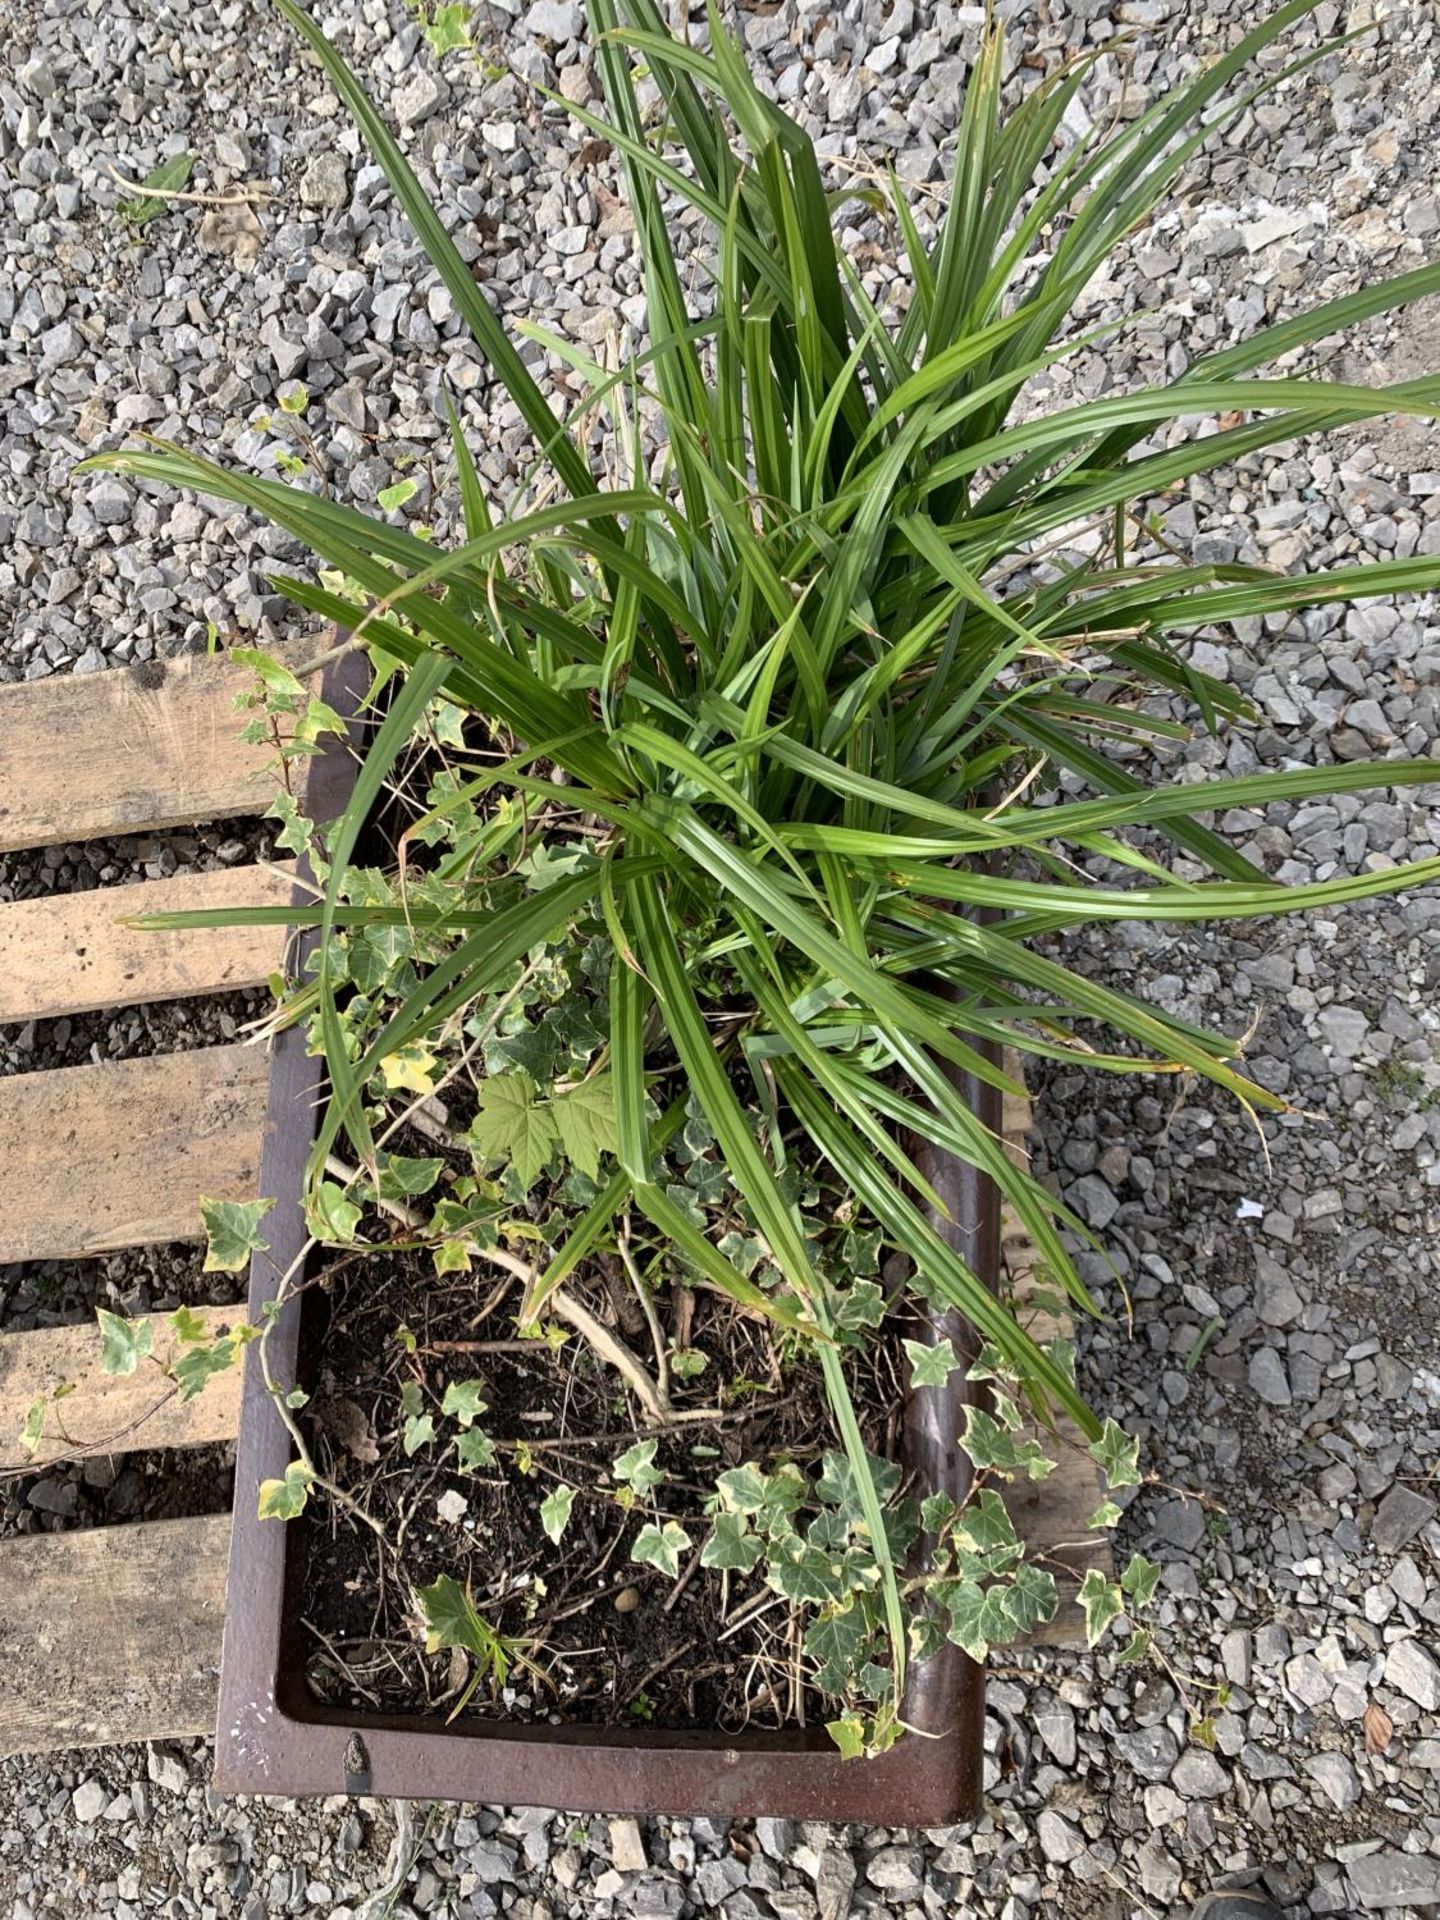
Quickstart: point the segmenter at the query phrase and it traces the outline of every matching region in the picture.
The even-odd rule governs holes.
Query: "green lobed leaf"
[[[661,1525],[647,1523],[640,1531],[632,1545],[630,1557],[633,1562],[654,1567],[671,1579],[677,1578],[680,1571],[681,1557],[691,1546],[690,1536],[677,1522],[667,1520]]]
[[[1087,1644],[1094,1647],[1108,1627],[1124,1614],[1124,1601],[1119,1587],[1096,1568],[1089,1568],[1077,1592],[1076,1599],[1084,1612]]]
[[[911,1363],[910,1386],[914,1388],[945,1385],[951,1375],[962,1363],[955,1353],[951,1339],[946,1337],[934,1342],[927,1342],[904,1338],[902,1343]]]
[[[552,1543],[559,1545],[569,1523],[577,1489],[564,1483],[558,1485],[542,1500],[540,1508],[541,1522],[543,1530]]]
[[[258,1517],[262,1520],[268,1519],[291,1520],[298,1518],[304,1512],[315,1476],[312,1469],[302,1461],[293,1460],[287,1465],[283,1478],[262,1480],[258,1492]]]
[[[701,1564],[708,1569],[750,1572],[763,1555],[765,1542],[747,1530],[744,1519],[740,1514],[723,1512],[715,1516],[712,1533],[702,1549]]]
[[[267,1243],[259,1231],[259,1223],[274,1206],[273,1197],[244,1202],[216,1200],[201,1196],[199,1206],[206,1236],[206,1252],[203,1271],[242,1272],[249,1264],[252,1254],[267,1251]]]
[[[95,1309],[101,1337],[101,1368],[107,1375],[126,1376],[134,1373],[141,1359],[152,1353],[154,1332],[153,1323],[147,1319],[125,1319],[106,1309]]]

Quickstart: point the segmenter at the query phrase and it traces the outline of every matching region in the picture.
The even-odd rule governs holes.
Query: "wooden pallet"
[[[0,1755],[204,1733],[213,1727],[223,1617],[228,1514],[0,1540]],[[256,1191],[268,1064],[259,1048],[228,1044],[181,1054],[0,1077],[0,1163],[7,1171],[6,1205],[0,1209],[0,1261],[75,1257],[157,1242],[198,1238],[198,1196],[246,1198]],[[268,751],[239,742],[232,697],[244,679],[222,660],[189,659],[154,667],[0,687],[0,852],[260,813],[269,802]],[[116,918],[147,910],[270,902],[289,896],[289,868],[243,867],[0,907],[0,1021],[14,1022],[258,985],[277,967],[282,935],[245,930],[140,935]],[[65,1439],[52,1424],[37,1461],[232,1440],[238,1426],[239,1369],[187,1404],[159,1398],[142,1374],[121,1380],[101,1373],[92,1325],[0,1334],[0,1466],[12,1474],[27,1469],[17,1436],[34,1395],[63,1380],[76,1388],[61,1405]],[[1027,1532],[1053,1551],[1078,1535],[1099,1497],[1094,1470],[1077,1452],[1026,1511]],[[1077,1625],[1069,1613],[1044,1638],[1049,1645],[1073,1640]],[[1016,1109],[1006,1131],[1018,1152],[1029,1115]],[[159,1317],[155,1350],[165,1352],[170,1334]],[[1012,1230],[1006,1256],[1024,1258]]]
[[[0,1540],[0,1755],[196,1733],[213,1725],[224,1603],[228,1513]],[[264,1048],[228,1044],[175,1054],[0,1077],[0,1163],[8,1175],[0,1223],[0,1262],[76,1258],[142,1244],[199,1238],[198,1196],[248,1198],[256,1192],[268,1070]],[[132,669],[0,687],[0,853],[261,814],[274,793],[270,748],[243,743],[233,701],[251,680],[226,660],[191,657]],[[278,903],[291,898],[293,863],[285,860],[0,905],[0,1022],[12,1023],[260,986],[283,960],[284,929],[140,933],[118,919],[141,912]],[[239,1369],[187,1404],[161,1397],[143,1373],[120,1379],[100,1372],[94,1324],[0,1334],[0,1467],[10,1475],[54,1460],[232,1441],[238,1427]],[[27,1463],[18,1441],[32,1399],[63,1381],[75,1386],[50,1421],[37,1459]],[[218,1331],[244,1310],[202,1310]],[[154,1348],[164,1354],[174,1336],[157,1315]]]

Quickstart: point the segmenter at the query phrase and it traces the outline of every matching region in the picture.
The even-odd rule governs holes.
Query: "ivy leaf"
[[[424,1096],[432,1092],[439,1063],[433,1052],[418,1043],[411,1043],[382,1058],[379,1064],[379,1070],[387,1089],[393,1092],[406,1091]]]
[[[48,1404],[47,1396],[41,1392],[28,1404],[20,1436],[20,1446],[27,1457],[33,1457],[38,1450],[42,1440]]]
[[[850,1711],[837,1719],[826,1724],[826,1730],[845,1761],[863,1758],[865,1750],[865,1725],[861,1717]]]
[[[432,1586],[415,1590],[426,1631],[426,1652],[431,1654],[454,1647],[488,1659],[495,1635],[477,1612],[467,1590],[451,1576],[442,1574]]]
[[[962,1364],[954,1352],[952,1340],[946,1336],[933,1345],[907,1338],[902,1343],[911,1363],[911,1387],[944,1386],[950,1375]]]
[[[1107,1417],[1099,1439],[1091,1443],[1088,1450],[1091,1456],[1101,1466],[1111,1489],[1141,1484],[1138,1468],[1138,1438],[1126,1434],[1113,1419]]]
[[[540,1511],[543,1530],[552,1543],[559,1544],[569,1522],[576,1494],[575,1487],[561,1483],[541,1501]]]
[[[449,3],[436,6],[431,22],[425,29],[425,36],[436,56],[443,56],[446,52],[470,45],[470,38],[467,23],[471,8],[466,0],[448,0]]]
[[[843,1601],[857,1581],[853,1576],[860,1572],[859,1563],[807,1545],[800,1545],[792,1536],[790,1546],[772,1551],[765,1580],[773,1589],[793,1601],[818,1605]]]
[[[1137,1629],[1131,1635],[1120,1652],[1114,1656],[1116,1667],[1126,1667],[1138,1664],[1149,1654],[1153,1634],[1147,1629]]]
[[[1133,1554],[1121,1576],[1120,1583],[1121,1590],[1130,1600],[1135,1610],[1142,1610],[1152,1603],[1162,1568],[1138,1552]]]
[[[600,1074],[551,1099],[550,1114],[565,1154],[574,1166],[593,1179],[598,1177],[601,1153],[616,1151],[616,1124],[611,1080],[609,1074]]]
[[[657,1449],[657,1441],[651,1439],[636,1442],[613,1461],[612,1471],[619,1480],[629,1485],[637,1495],[644,1497],[664,1481],[664,1472],[653,1465]]]
[[[715,1517],[712,1533],[702,1550],[701,1565],[708,1569],[750,1572],[764,1553],[763,1541],[747,1530],[744,1518],[737,1514],[722,1512]]]
[[[944,1600],[950,1619],[948,1638],[974,1659],[983,1662],[991,1644],[1003,1643],[1012,1637],[1013,1630],[1000,1588],[983,1587],[971,1580],[944,1584]]]
[[[461,1467],[469,1471],[487,1468],[494,1464],[496,1457],[496,1448],[493,1439],[480,1428],[472,1426],[461,1433],[455,1444],[457,1456]]]
[[[755,1515],[768,1503],[767,1478],[753,1465],[748,1464],[725,1472],[718,1477],[717,1486],[724,1504],[736,1513],[747,1515]]]
[[[265,818],[277,820],[282,824],[276,838],[278,847],[304,855],[309,849],[313,827],[311,822],[301,814],[295,797],[281,790],[266,811]]]
[[[195,1398],[214,1377],[229,1370],[236,1360],[240,1347],[234,1339],[225,1337],[206,1345],[191,1345],[175,1359],[171,1369],[182,1403]]]
[[[690,1537],[682,1526],[673,1521],[666,1521],[662,1527],[650,1523],[643,1527],[632,1546],[630,1558],[634,1562],[655,1567],[672,1579],[679,1577],[680,1557],[691,1545]]]
[[[554,1073],[557,1040],[548,1027],[526,1023],[512,1032],[497,1037],[485,1049],[486,1070],[497,1077],[519,1070],[536,1082],[546,1082]]]
[[[272,1197],[246,1202],[220,1201],[201,1196],[199,1205],[207,1241],[203,1270],[209,1272],[237,1272],[246,1268],[253,1253],[267,1250],[267,1242],[258,1232],[259,1223],[275,1204]]]
[[[1033,1437],[1018,1438],[988,1412],[972,1405],[966,1408],[966,1429],[959,1442],[977,1469],[993,1471],[1011,1479],[1021,1473],[1032,1479],[1041,1479],[1053,1470],[1054,1464]]]
[[[1012,1583],[1001,1590],[1004,1605],[1018,1632],[1029,1633],[1054,1618],[1058,1605],[1058,1592],[1054,1578],[1049,1572],[1023,1562],[1015,1571]]]
[[[462,1427],[467,1428],[486,1410],[488,1404],[483,1397],[484,1382],[473,1379],[447,1383],[441,1403],[441,1412],[458,1420]]]
[[[1087,1571],[1076,1597],[1085,1614],[1087,1645],[1094,1647],[1106,1630],[1125,1611],[1120,1587],[1109,1581],[1098,1569],[1092,1568]]]
[[[429,1413],[407,1416],[404,1425],[402,1439],[403,1452],[410,1458],[423,1447],[433,1444],[436,1434],[434,1419]]]
[[[559,1141],[549,1104],[538,1101],[536,1083],[525,1072],[513,1072],[485,1081],[480,1092],[480,1103],[466,1139],[479,1162],[510,1161],[523,1188],[531,1189]]]
[[[314,1479],[313,1470],[302,1461],[294,1460],[287,1467],[283,1479],[262,1480],[258,1494],[258,1515],[260,1519],[292,1520],[300,1516],[307,1503],[309,1489]]]
[[[396,511],[407,503],[418,491],[418,482],[412,478],[404,478],[377,492],[376,500],[383,512],[388,513]]]
[[[982,1490],[963,1510],[956,1525],[956,1538],[978,1553],[989,1553],[997,1549],[1018,1549],[1020,1542],[1005,1503],[996,1491],[987,1488]]]
[[[381,1200],[393,1200],[424,1195],[433,1187],[444,1165],[443,1159],[436,1157],[417,1158],[386,1153],[379,1156],[379,1172],[378,1195]]]
[[[863,1519],[863,1506],[850,1461],[843,1453],[828,1449],[823,1456],[822,1471],[814,1487],[820,1499],[834,1506],[858,1522]],[[897,1463],[882,1459],[866,1451],[865,1458],[878,1502],[883,1508],[899,1488],[904,1471]]]
[[[1088,1529],[1095,1530],[1108,1529],[1118,1525],[1123,1516],[1123,1510],[1112,1501],[1103,1501],[1089,1518],[1086,1524]]]
[[[150,1355],[153,1345],[153,1324],[148,1320],[127,1320],[104,1309],[96,1309],[101,1339],[101,1368],[106,1375],[127,1376],[134,1373],[141,1358]]]
[[[293,707],[303,704],[307,697],[305,687],[292,671],[273,655],[263,649],[251,647],[233,647],[228,650],[228,658],[237,665],[250,669],[260,681],[267,695],[278,696],[281,701],[291,703]],[[298,391],[300,405],[294,405],[295,393],[282,398],[281,405],[286,412],[303,412],[309,397],[302,386]]]
[[[834,1312],[835,1325],[845,1331],[858,1331],[879,1326],[884,1318],[885,1308],[885,1294],[878,1283],[864,1279],[855,1281],[836,1297]]]
[[[317,1239],[342,1245],[351,1244],[362,1213],[360,1205],[348,1198],[343,1188],[333,1181],[323,1181],[315,1192],[307,1197],[306,1207],[307,1223]]]
[[[926,1533],[939,1534],[956,1516],[958,1510],[955,1502],[948,1493],[940,1491],[927,1496],[921,1503],[921,1520]]]
[[[842,1692],[854,1669],[857,1656],[868,1639],[869,1628],[861,1607],[853,1603],[844,1609],[824,1613],[811,1624],[804,1636],[805,1651],[817,1666],[817,1683],[823,1692],[834,1695]]]
[[[168,1316],[168,1323],[179,1341],[183,1344],[198,1343],[208,1341],[210,1334],[208,1324],[188,1306],[184,1304]]]

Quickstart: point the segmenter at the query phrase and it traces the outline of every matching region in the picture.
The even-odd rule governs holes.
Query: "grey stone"
[[[1370,1531],[1370,1543],[1380,1551],[1389,1554],[1399,1553],[1435,1517],[1437,1510],[1435,1503],[1401,1484],[1397,1484],[1389,1491],[1376,1510]]]
[[[866,1865],[866,1876],[872,1885],[902,1897],[918,1892],[923,1880],[923,1855],[918,1847],[897,1845],[881,1848],[871,1855]]]
[[[1318,1015],[1318,1025],[1337,1056],[1348,1059],[1361,1051],[1369,1036],[1369,1023],[1358,1009],[1342,1006],[1331,1006]]]
[[[1398,1907],[1428,1906],[1440,1900],[1440,1859],[1383,1850],[1346,1863],[1346,1875],[1362,1906],[1368,1911],[1382,1911]]]
[[[1152,1727],[1119,1732],[1114,1739],[1114,1746],[1126,1764],[1147,1781],[1163,1781],[1168,1779],[1178,1757],[1179,1747],[1174,1735],[1164,1724]]]
[[[1187,1800],[1210,1799],[1224,1793],[1229,1785],[1229,1776],[1217,1757],[1205,1748],[1191,1745],[1182,1753],[1170,1777],[1170,1783],[1179,1794]]]
[[[169,1793],[180,1795],[186,1792],[190,1784],[189,1770],[182,1759],[171,1750],[165,1747],[153,1746],[147,1754],[147,1774],[149,1779]]]
[[[1421,1708],[1431,1712],[1440,1709],[1440,1666],[1418,1639],[1406,1638],[1394,1643],[1388,1651],[1384,1669],[1385,1682]]]
[[[1040,1709],[1035,1715],[1035,1728],[1057,1763],[1063,1767],[1073,1766],[1077,1756],[1077,1733],[1074,1710],[1062,1702],[1056,1702]]]
[[[1048,1862],[1061,1865],[1071,1862],[1086,1850],[1084,1838],[1064,1817],[1050,1808],[1040,1811],[1036,1824],[1037,1835],[1042,1853]]]
[[[1295,1656],[1285,1664],[1285,1685],[1292,1696],[1303,1705],[1317,1707],[1328,1701],[1334,1689],[1334,1677],[1324,1669],[1314,1655],[1307,1651]]]
[[[112,1798],[110,1790],[100,1781],[92,1778],[85,1781],[75,1788],[71,1797],[71,1803],[76,1820],[84,1825],[92,1825],[102,1817]]]
[[[1282,1360],[1276,1350],[1268,1346],[1262,1346],[1256,1350],[1250,1359],[1247,1376],[1251,1388],[1262,1401],[1275,1408],[1285,1408],[1291,1405],[1293,1396],[1290,1383]]]
[[[429,118],[447,98],[448,90],[444,82],[423,66],[417,70],[402,88],[395,93],[393,103],[396,114],[403,124],[409,126],[419,125]]]
[[[78,1509],[78,1488],[73,1480],[53,1477],[39,1479],[26,1494],[27,1504],[36,1512],[46,1513],[62,1518],[72,1518]]]
[[[1304,1308],[1304,1303],[1289,1274],[1268,1256],[1259,1255],[1257,1261],[1256,1311],[1263,1324],[1276,1328],[1288,1327],[1299,1320]]]
[[[1251,1676],[1251,1636],[1242,1629],[1234,1629],[1224,1635],[1220,1649],[1222,1665],[1227,1679],[1233,1687],[1249,1688]]]
[[[101,526],[116,526],[128,524],[133,513],[134,497],[129,487],[113,476],[106,476],[90,488],[86,503]]]
[[[1067,1198],[1077,1213],[1093,1228],[1100,1231],[1109,1225],[1119,1210],[1119,1201],[1108,1185],[1095,1174],[1086,1174],[1073,1183],[1068,1192]]]
[[[706,1859],[697,1864],[694,1875],[694,1882],[707,1906],[719,1907],[729,1895],[745,1883],[745,1872],[739,1861],[729,1855],[716,1859]]]
[[[796,1845],[796,1830],[794,1822],[784,1819],[760,1817],[756,1819],[755,1830],[757,1840],[762,1849],[769,1857],[778,1861],[788,1861]]]
[[[850,1854],[832,1845],[821,1854],[814,1882],[820,1920],[847,1920],[857,1879],[856,1867]]]
[[[1205,1531],[1204,1512],[1198,1502],[1184,1499],[1172,1499],[1161,1503],[1154,1515],[1155,1531],[1160,1540],[1184,1552],[1193,1552],[1203,1539]]]
[[[1141,1847],[1137,1859],[1142,1889],[1148,1899],[1168,1905],[1176,1899],[1181,1886],[1181,1870],[1174,1858],[1158,1839],[1152,1838]]]
[[[1336,1808],[1343,1811],[1358,1803],[1361,1796],[1360,1784],[1353,1765],[1344,1755],[1336,1752],[1323,1752],[1309,1757],[1303,1763],[1306,1772]]]
[[[522,30],[526,33],[558,44],[578,39],[583,29],[583,9],[573,0],[534,0],[521,21]]]
[[[301,181],[301,199],[305,205],[327,210],[336,210],[346,205],[349,198],[349,184],[347,170],[342,155],[333,148],[324,148],[310,160]]]

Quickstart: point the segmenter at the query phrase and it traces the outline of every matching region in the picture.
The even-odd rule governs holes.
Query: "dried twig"
[[[113,164],[107,163],[107,170],[114,181],[126,190],[144,198],[201,205],[212,207],[234,207],[266,201],[271,197],[271,188],[251,186],[226,195],[202,193],[178,189],[169,189],[132,180],[121,174]]]

